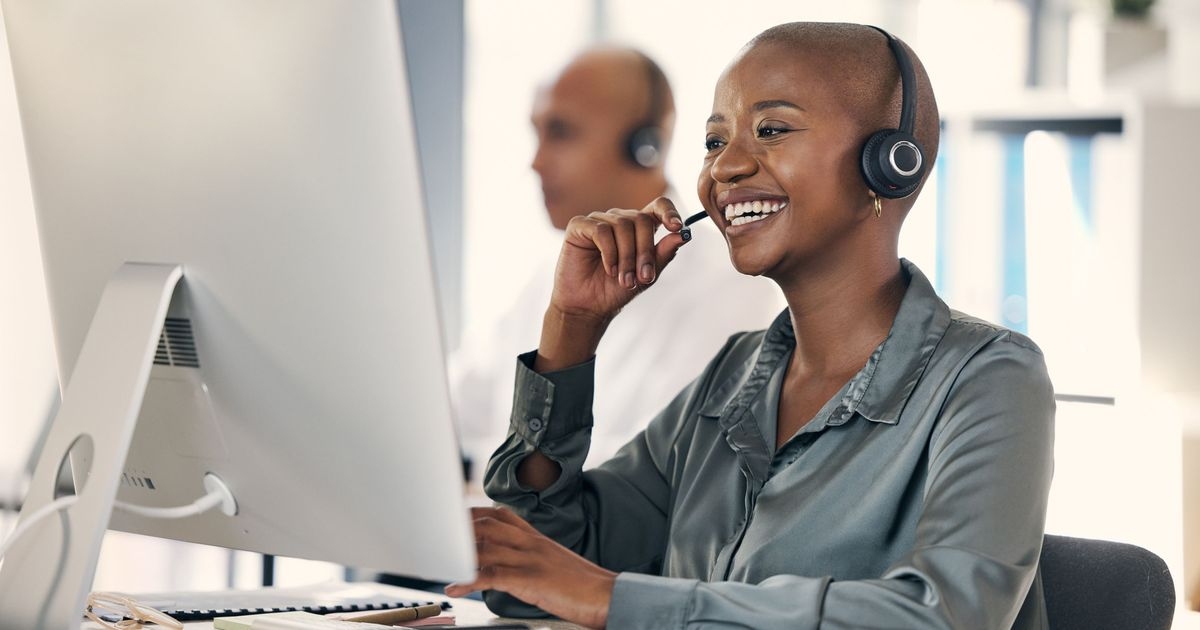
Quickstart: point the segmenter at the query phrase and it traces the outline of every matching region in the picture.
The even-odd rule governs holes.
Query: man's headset
[[[872,26],[886,37],[900,71],[902,94],[902,105],[899,129],[885,129],[875,132],[864,144],[861,156],[862,173],[870,189],[880,196],[893,199],[906,197],[914,192],[920,183],[926,165],[923,150],[913,134],[916,108],[916,84],[911,61],[899,40],[885,30]]]
[[[640,168],[653,168],[662,164],[662,141],[663,131],[660,126],[666,96],[663,92],[661,70],[646,56],[639,54],[644,66],[650,95],[650,106],[645,116],[625,137],[623,152],[630,163]]]

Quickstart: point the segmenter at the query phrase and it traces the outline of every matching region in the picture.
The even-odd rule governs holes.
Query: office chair
[[[1091,630],[1116,629],[1165,630],[1170,628],[1175,610],[1176,597],[1173,581],[1165,562],[1152,552],[1131,544],[1051,535],[1045,535],[1040,561],[1040,568],[1050,630]]]

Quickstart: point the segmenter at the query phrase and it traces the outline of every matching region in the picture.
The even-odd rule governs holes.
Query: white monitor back
[[[123,262],[182,263],[185,277],[170,306],[169,339],[153,369],[117,499],[155,507],[185,504],[204,494],[203,473],[219,474],[235,494],[240,511],[233,518],[216,511],[181,521],[149,520],[114,511],[112,528],[214,545],[330,561],[446,580],[471,577],[474,559],[457,445],[453,431],[400,33],[393,0],[3,0],[33,186],[61,377],[66,386],[105,284]],[[189,325],[198,368],[186,348]]]

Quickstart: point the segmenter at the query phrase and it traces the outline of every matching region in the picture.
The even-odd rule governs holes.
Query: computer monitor
[[[2,0],[34,194],[63,398],[26,501],[26,512],[53,499],[53,476],[72,445],[79,501],[17,543],[0,566],[0,618],[13,627],[63,627],[78,620],[105,527],[211,545],[328,561],[441,580],[470,579],[476,564],[448,391],[398,18],[394,0],[93,0]],[[224,481],[238,502],[235,516],[216,510],[182,520],[149,519],[112,510],[113,499],[149,506],[185,505],[205,493],[203,477],[211,472]]]

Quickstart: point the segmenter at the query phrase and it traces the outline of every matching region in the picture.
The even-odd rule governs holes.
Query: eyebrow
[[[800,111],[806,111],[804,108],[785,100],[776,100],[757,101],[752,107],[754,111],[759,112],[770,109],[779,108],[785,108],[794,109]],[[715,113],[707,119],[706,123],[719,123],[725,121],[725,117],[721,114]]]
[[[753,106],[753,111],[761,111],[776,108],[786,108],[795,109],[801,111],[805,111],[804,108],[785,100],[767,100],[755,103]]]

